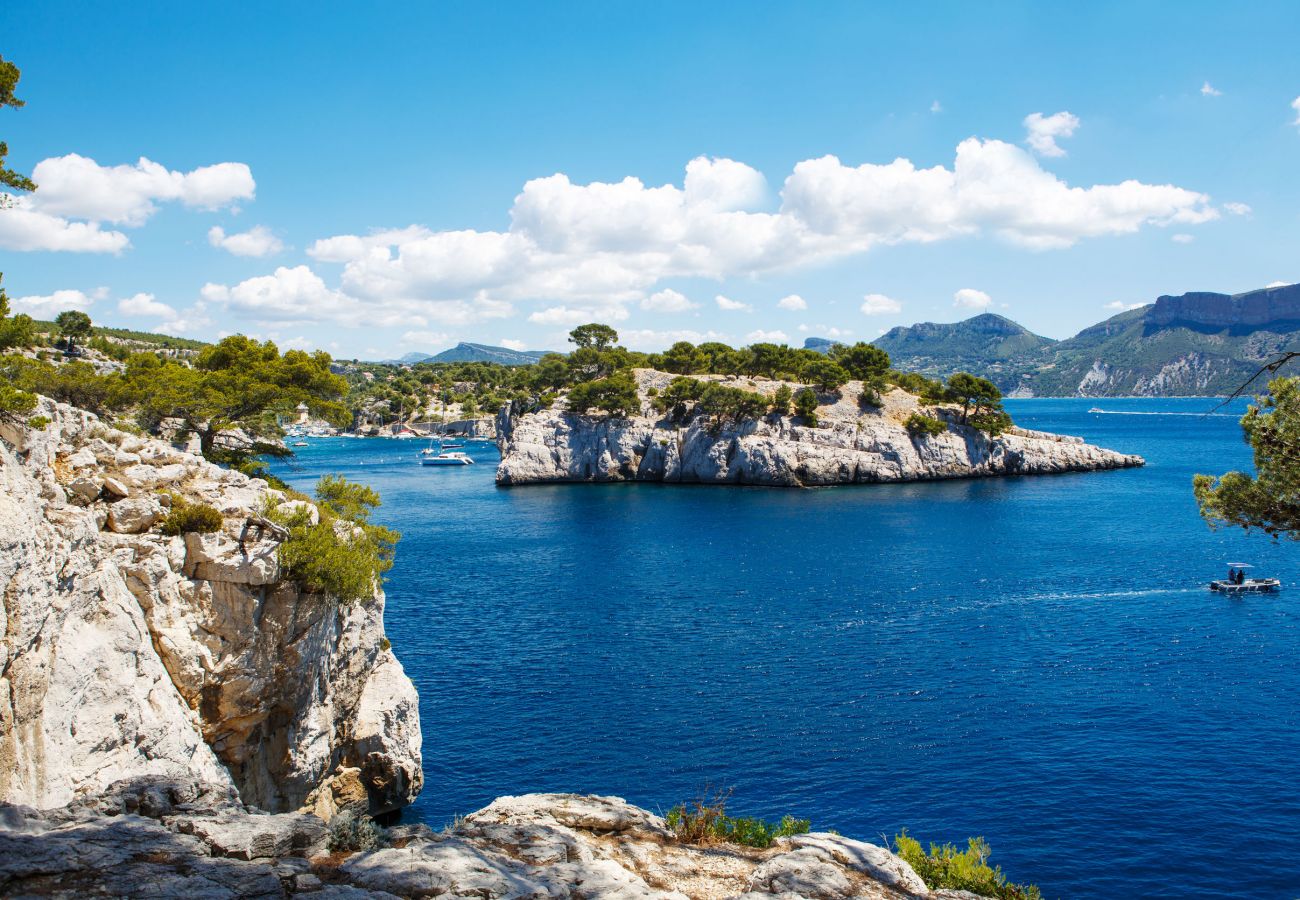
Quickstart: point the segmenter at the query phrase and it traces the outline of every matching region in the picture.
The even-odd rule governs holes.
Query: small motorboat
[[[1228,576],[1222,580],[1211,581],[1209,587],[1211,591],[1233,595],[1249,593],[1271,593],[1280,590],[1280,581],[1275,578],[1251,578],[1246,576],[1246,570],[1254,567],[1250,564],[1242,563],[1229,563]]]
[[[1098,407],[1093,407],[1088,410],[1089,413],[1102,413],[1105,411]]]
[[[436,454],[429,454],[422,450],[420,456],[420,463],[424,466],[461,466],[474,464],[473,459],[463,452],[448,452],[444,450]]]
[[[443,449],[462,449],[465,445],[462,443],[449,442],[445,442],[441,444]]]
[[[305,447],[309,446],[309,442],[300,440],[293,442],[292,446],[297,447]]]

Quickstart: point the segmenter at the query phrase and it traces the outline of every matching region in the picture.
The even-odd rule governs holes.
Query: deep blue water
[[[1020,425],[1068,433],[1148,459],[1144,469],[1068,476],[801,490],[632,485],[495,488],[495,448],[471,445],[476,467],[431,469],[415,464],[416,441],[319,439],[277,471],[305,490],[324,472],[340,472],[378,488],[386,502],[378,518],[404,533],[388,588],[387,628],[397,654],[420,691],[426,785],[413,815],[436,825],[505,793],[544,790],[614,793],[659,811],[709,785],[734,787],[731,810],[774,818],[789,811],[867,841],[906,827],[923,841],[985,836],[1010,878],[1040,883],[1046,897],[1294,897],[1300,889],[1300,668],[1300,557],[1294,544],[1204,526],[1190,493],[1191,474],[1250,467],[1235,415],[1198,416],[1216,404],[1205,400],[1026,400],[1007,403]],[[1238,557],[1285,581],[1282,594],[1228,601],[1203,586]]]

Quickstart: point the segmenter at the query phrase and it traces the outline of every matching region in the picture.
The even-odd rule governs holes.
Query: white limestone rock
[[[147,531],[164,517],[163,509],[156,499],[147,497],[132,499],[123,499],[109,506],[107,517],[108,528],[115,533],[124,534],[137,534]]]
[[[807,427],[797,418],[775,415],[720,427],[702,415],[685,424],[674,424],[652,411],[646,391],[672,377],[643,368],[635,371],[643,399],[642,414],[625,420],[573,415],[557,406],[515,418],[507,405],[498,417],[498,445],[503,455],[495,477],[501,485],[559,482],[652,481],[670,483],[737,484],[797,487],[1091,471],[1143,465],[1143,459],[1089,445],[1076,438],[1015,429],[995,438],[956,423],[937,436],[912,436],[903,425],[910,413],[918,409],[916,398],[900,390],[889,392],[880,408],[860,406],[861,383],[851,381],[837,394],[822,396],[819,427]],[[736,386],[770,395],[777,387],[777,381],[738,382]]]
[[[416,691],[383,641],[383,595],[345,606],[283,580],[276,558],[276,538],[252,531],[240,547],[238,525],[263,508],[266,483],[180,453],[169,445],[106,429],[93,415],[42,398],[37,412],[52,419],[50,427],[6,432],[0,445],[0,800],[50,808],[102,790],[111,782],[148,773],[237,787],[245,801],[279,814],[299,809],[324,785],[334,799],[373,813],[399,809],[416,797],[422,785]],[[210,495],[239,503],[225,533],[164,537],[154,528],[167,495],[149,496],[140,485],[168,482],[191,503]],[[69,484],[81,477],[99,485],[115,502],[71,505]]]

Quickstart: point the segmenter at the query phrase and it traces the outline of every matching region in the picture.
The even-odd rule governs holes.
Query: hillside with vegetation
[[[963,369],[994,381],[1003,392],[1019,396],[1161,396],[1218,395],[1229,394],[1270,360],[1300,344],[1300,285],[1285,285],[1234,295],[1200,292],[1158,298],[1155,303],[1120,313],[1061,342],[1042,337],[1001,316],[985,314],[957,323],[927,323],[895,328],[872,343],[889,352],[900,368],[939,377]]]

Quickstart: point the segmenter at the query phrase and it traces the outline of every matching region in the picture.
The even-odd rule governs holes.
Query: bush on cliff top
[[[894,838],[894,851],[910,865],[932,890],[945,889],[964,890],[999,900],[1042,900],[1037,886],[1016,884],[1008,882],[1000,867],[989,867],[988,860],[991,850],[982,837],[969,838],[967,850],[961,851],[951,844],[931,844],[927,854],[920,843],[903,831]]]
[[[947,429],[946,423],[938,418],[921,413],[913,412],[906,421],[905,426],[909,433],[916,437],[925,436],[934,436],[944,433]]]
[[[666,824],[682,841],[697,844],[724,842],[759,848],[768,848],[776,838],[809,833],[811,822],[786,815],[776,825],[754,817],[734,817],[726,815],[726,803],[731,792],[722,791],[710,798],[707,793],[692,802],[679,804],[670,809],[665,817]]]
[[[287,528],[290,536],[278,546],[279,561],[288,576],[310,591],[328,594],[345,604],[370,599],[382,582],[382,575],[392,567],[399,532],[369,523],[370,512],[381,504],[378,494],[367,486],[353,483],[340,476],[324,476],[319,480],[316,493],[320,521],[312,524],[309,509],[301,508],[287,515],[272,509],[267,511],[268,517]]]
[[[189,533],[213,533],[219,531],[223,524],[223,517],[220,511],[209,505],[201,503],[191,503],[176,494],[172,494],[170,509],[161,526],[162,534],[174,536]]]
[[[333,852],[352,852],[369,851],[381,848],[387,845],[387,836],[383,829],[368,816],[360,816],[350,810],[345,810],[330,820],[327,842],[329,850]]]

